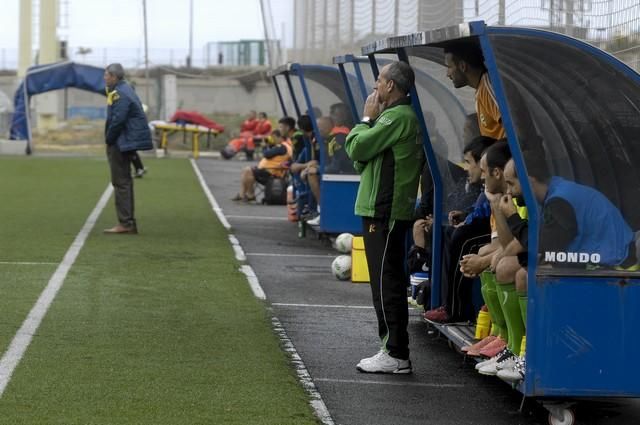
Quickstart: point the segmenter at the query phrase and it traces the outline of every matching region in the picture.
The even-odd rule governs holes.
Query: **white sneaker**
[[[392,357],[384,351],[381,351],[372,357],[363,359],[358,363],[357,368],[360,372],[369,373],[409,374],[412,373],[412,368],[410,360],[403,360]]]
[[[502,349],[497,355],[487,360],[480,362],[475,365],[475,369],[478,370],[487,365],[497,362],[501,357],[507,353],[511,353],[507,348]]]
[[[373,356],[366,358],[361,359],[359,363],[358,362],[358,366],[362,364],[366,364],[374,362],[377,362],[380,357],[385,354],[385,353],[384,349],[381,349],[380,351]]]
[[[495,362],[486,365],[480,368],[478,372],[483,375],[493,376],[497,375],[498,371],[504,368],[507,369],[515,364],[516,355],[510,352],[506,353],[499,359]]]
[[[498,371],[497,375],[499,378],[511,383],[516,383],[524,380],[526,368],[526,364],[523,358],[518,357],[511,368],[504,368]]]
[[[320,222],[320,215],[317,215],[316,217],[312,219],[307,221],[306,223],[309,225],[314,226],[319,226]]]

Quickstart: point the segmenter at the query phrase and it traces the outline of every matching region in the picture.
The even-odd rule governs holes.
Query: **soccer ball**
[[[336,248],[339,252],[347,254],[347,253],[351,253],[352,247],[353,235],[349,233],[341,233],[336,239],[335,244]]]
[[[334,259],[331,266],[333,275],[339,280],[346,280],[350,279],[351,275],[351,271],[352,265],[351,256],[347,255],[340,255]]]

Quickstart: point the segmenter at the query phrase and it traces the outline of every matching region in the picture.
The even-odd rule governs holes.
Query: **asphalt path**
[[[237,160],[199,159],[197,163],[208,185],[228,220],[262,286],[275,316],[279,319],[305,364],[335,423],[343,425],[437,425],[484,424],[489,425],[546,424],[548,412],[535,401],[527,400],[521,412],[522,395],[497,378],[481,376],[460,354],[449,348],[446,340],[428,333],[418,311],[411,308],[409,326],[411,355],[414,371],[413,375],[384,375],[359,373],[355,367],[359,359],[375,354],[379,347],[369,285],[338,281],[332,276],[330,266],[337,252],[310,231],[304,239],[298,239],[296,223],[287,222],[285,207],[242,203],[230,201],[239,189],[241,168],[255,163]],[[636,400],[583,401],[575,406],[578,424],[628,425],[640,423],[640,403]]]

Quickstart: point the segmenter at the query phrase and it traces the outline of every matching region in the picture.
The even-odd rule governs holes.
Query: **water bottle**
[[[298,238],[305,238],[306,236],[306,224],[304,220],[303,219],[299,219],[298,224]]]

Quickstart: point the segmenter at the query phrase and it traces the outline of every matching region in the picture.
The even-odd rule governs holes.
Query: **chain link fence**
[[[624,61],[636,70],[640,70],[640,1],[636,0],[294,0],[293,5],[293,43],[287,54],[275,59],[277,65],[285,60],[309,63],[330,63],[333,56],[348,53],[359,53],[362,45],[380,38],[453,25],[481,19],[492,25],[523,26],[548,29],[582,39],[607,51]],[[277,38],[271,32],[268,38]]]

